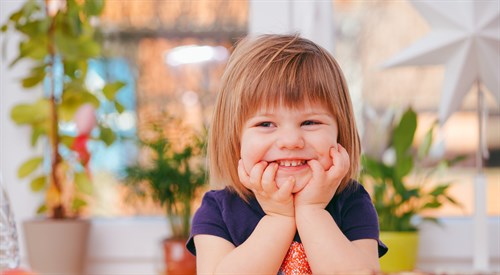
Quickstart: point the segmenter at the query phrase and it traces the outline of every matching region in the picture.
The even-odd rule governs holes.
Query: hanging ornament
[[[90,104],[83,104],[76,112],[74,118],[77,134],[73,142],[71,149],[77,152],[79,160],[87,170],[88,163],[90,159],[90,153],[87,148],[87,142],[90,138],[90,134],[92,130],[93,130],[97,123],[95,112],[95,108]]]

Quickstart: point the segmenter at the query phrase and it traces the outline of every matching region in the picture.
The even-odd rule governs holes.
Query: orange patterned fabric
[[[313,274],[308,263],[304,248],[302,244],[298,242],[294,241],[291,245],[286,255],[278,274],[288,275],[293,274]]]

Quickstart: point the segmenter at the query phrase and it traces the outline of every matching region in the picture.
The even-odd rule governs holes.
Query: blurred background
[[[87,77],[89,89],[102,89],[105,82],[119,80],[125,84],[115,96],[124,108],[123,112],[108,112],[100,118],[113,130],[117,137],[111,145],[87,144],[92,156],[89,164],[93,174],[94,196],[83,215],[93,221],[86,266],[88,274],[156,274],[163,269],[160,241],[169,231],[163,209],[152,199],[137,199],[123,182],[126,176],[123,171],[126,167],[146,157],[136,140],[151,136],[150,125],[172,115],[190,129],[201,132],[209,126],[213,103],[226,62],[236,41],[249,34],[272,32],[300,32],[327,48],[338,61],[346,76],[364,146],[384,146],[368,144],[375,132],[373,126],[387,124],[387,117],[400,115],[406,107],[412,107],[418,115],[415,143],[420,144],[426,131],[438,117],[446,69],[444,64],[383,68],[382,64],[431,32],[433,27],[409,1],[361,1],[353,0],[309,1],[143,0],[107,0],[101,16],[95,21],[103,47],[103,58],[89,62]],[[442,226],[424,224],[421,228],[421,235],[417,266],[419,270],[438,272],[458,272],[473,269],[475,248],[474,239],[474,178],[480,160],[486,180],[484,201],[488,239],[486,248],[490,270],[500,271],[500,138],[500,111],[498,101],[499,88],[491,92],[483,85],[486,111],[483,136],[489,156],[479,160],[476,156],[479,146],[477,87],[473,84],[458,108],[435,133],[439,144],[434,150],[443,157],[465,156],[465,160],[450,168],[440,177],[451,182],[449,193],[463,206],[457,207],[446,204],[441,207],[424,211],[426,215],[440,219]],[[17,178],[17,169],[34,151],[43,152],[45,146],[29,147],[30,129],[15,124],[9,115],[13,106],[43,93],[43,86],[28,92],[18,83],[30,64],[25,61],[13,67],[7,66],[18,53],[19,34],[1,34],[2,47],[0,95],[0,167],[3,183],[9,195],[20,238],[21,263],[27,266],[21,222],[34,214],[44,195],[29,191],[27,180]],[[4,0],[0,3],[0,24],[5,23],[12,12],[20,7],[24,1]],[[181,132],[176,132],[175,128],[169,130],[171,142],[178,143],[185,139]],[[68,124],[66,130],[71,132],[74,126]]]

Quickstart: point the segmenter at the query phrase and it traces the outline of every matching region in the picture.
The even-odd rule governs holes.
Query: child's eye
[[[314,125],[321,124],[320,122],[311,120],[307,120],[303,122],[302,123],[301,125],[305,126]]]
[[[271,122],[265,121],[267,122],[261,122],[256,125],[258,127],[272,127],[273,125],[273,123]]]

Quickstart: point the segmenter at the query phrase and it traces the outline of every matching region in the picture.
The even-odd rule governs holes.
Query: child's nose
[[[279,148],[288,149],[301,149],[304,147],[305,143],[304,139],[300,131],[295,129],[282,129],[280,132],[276,143]]]

